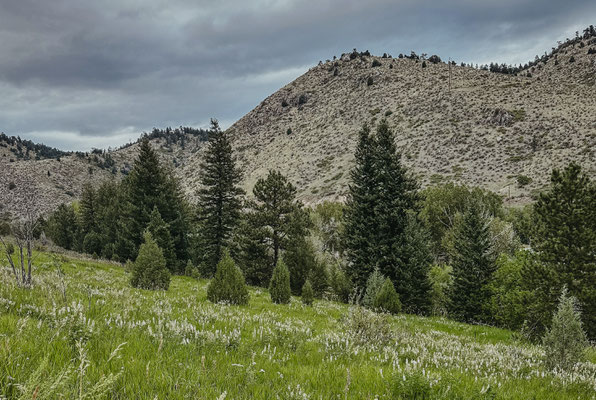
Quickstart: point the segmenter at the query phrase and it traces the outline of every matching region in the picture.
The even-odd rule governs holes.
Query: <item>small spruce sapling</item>
[[[393,314],[398,314],[401,310],[401,303],[399,297],[391,280],[387,278],[384,283],[380,290],[375,299],[374,305],[375,309],[376,309]]]
[[[276,267],[274,268],[272,277],[270,283],[269,289],[272,301],[278,304],[288,304],[290,301],[291,294],[289,270],[281,258],[280,258],[277,263]]]
[[[306,281],[302,288],[302,302],[307,305],[311,305],[313,304],[314,296],[314,292],[311,284],[309,280],[306,280]]]

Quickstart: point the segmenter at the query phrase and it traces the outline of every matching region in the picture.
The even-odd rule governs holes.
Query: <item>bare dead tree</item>
[[[34,258],[33,249],[35,238],[35,234],[38,227],[40,213],[36,203],[39,197],[33,183],[29,182],[20,182],[24,186],[18,191],[12,191],[8,194],[14,197],[12,204],[19,204],[18,210],[6,215],[7,223],[0,233],[0,250],[4,255],[10,266],[14,275],[17,284],[24,287],[30,287],[32,283],[32,274]]]

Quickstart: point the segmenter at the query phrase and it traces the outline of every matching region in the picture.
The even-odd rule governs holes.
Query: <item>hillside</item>
[[[533,194],[544,187],[553,168],[576,160],[591,174],[596,174],[596,101],[596,33],[587,30],[585,35],[561,44],[549,54],[535,60],[513,73],[499,73],[460,64],[451,66],[432,57],[375,57],[365,53],[347,53],[336,59],[321,63],[271,95],[228,129],[245,177],[244,186],[249,194],[256,180],[273,168],[280,169],[298,187],[299,199],[312,204],[327,199],[340,201],[345,198],[357,135],[364,122],[373,125],[384,117],[395,128],[404,163],[410,167],[423,186],[445,182],[458,182],[487,188],[503,195],[509,204],[528,203]],[[18,192],[24,186],[18,182],[35,182],[41,194],[39,206],[44,212],[54,209],[59,203],[76,200],[83,184],[113,177],[120,179],[130,168],[137,147],[134,143],[115,150],[86,153],[57,153],[50,149],[33,150],[28,154],[17,151],[14,145],[0,146],[0,204],[9,209],[18,209],[18,197],[8,187],[14,182]],[[204,131],[191,129],[178,132],[167,129],[152,137],[151,142],[180,178],[191,200],[197,191]]]
[[[455,65],[451,69],[451,90],[449,90],[449,64],[405,58],[385,58],[345,54],[339,59],[322,63],[270,96],[230,128],[246,177],[248,188],[270,168],[279,168],[298,185],[303,201],[314,202],[324,199],[344,199],[358,131],[364,123],[372,124],[385,117],[398,133],[398,144],[404,159],[424,185],[451,181],[480,186],[514,198],[509,202],[527,202],[533,189],[539,189],[546,183],[551,169],[573,160],[580,163],[591,173],[596,173],[596,109],[595,94],[596,54],[588,54],[590,48],[596,48],[596,36],[562,46],[516,76]],[[528,177],[533,181],[521,189],[515,179],[521,175]]]
[[[264,289],[251,288],[249,306],[213,305],[206,300],[207,281],[175,276],[167,292],[136,290],[129,286],[130,275],[119,265],[69,257],[63,254],[45,252],[37,255],[33,289],[16,287],[11,271],[5,266],[0,271],[0,398],[105,398],[97,394],[108,392],[108,398],[211,399],[353,399],[428,398],[470,399],[595,399],[596,368],[593,350],[590,356],[592,361],[578,364],[572,374],[543,368],[544,348],[518,340],[512,332],[495,328],[462,324],[441,318],[425,318],[408,315],[388,316],[329,301],[318,301],[310,308],[294,297],[289,305],[274,305]]]

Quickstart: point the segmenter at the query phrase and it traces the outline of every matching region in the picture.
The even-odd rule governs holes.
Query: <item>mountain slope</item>
[[[298,185],[303,200],[313,202],[328,198],[341,200],[345,196],[358,129],[365,123],[373,124],[385,117],[397,132],[397,141],[405,162],[425,185],[438,182],[453,181],[481,186],[517,198],[510,201],[527,201],[532,189],[539,189],[545,184],[551,169],[573,160],[585,166],[591,174],[595,172],[596,112],[594,77],[596,73],[596,54],[588,54],[589,46],[596,47],[594,38],[589,38],[584,45],[567,46],[548,59],[515,76],[458,66],[451,66],[451,90],[449,90],[449,65],[421,60],[342,56],[339,60],[321,64],[270,96],[230,128],[249,187],[270,168],[279,168]],[[516,177],[524,175],[533,181],[522,189],[518,187]]]
[[[300,199],[308,203],[345,199],[357,134],[365,122],[373,125],[385,117],[397,133],[397,143],[405,162],[424,186],[449,181],[481,186],[504,195],[509,203],[527,203],[533,193],[546,185],[551,168],[577,161],[591,174],[596,174],[596,32],[587,29],[584,36],[565,42],[548,54],[509,74],[491,72],[469,66],[449,65],[436,59],[375,57],[365,53],[348,53],[336,60],[321,63],[267,98],[228,129],[245,176],[244,186],[249,194],[257,179],[266,175],[268,169],[280,169],[297,186]],[[52,210],[60,203],[75,200],[83,184],[113,177],[120,179],[129,169],[136,154],[136,143],[115,150],[62,155],[47,147],[32,148],[29,154],[0,139],[0,208],[18,210],[18,196],[8,188],[15,182],[18,192],[24,186],[18,182],[35,182],[41,194],[38,203],[43,212]],[[181,130],[155,130],[149,135],[151,142],[180,178],[186,192],[192,200],[197,188],[205,131],[185,128]]]

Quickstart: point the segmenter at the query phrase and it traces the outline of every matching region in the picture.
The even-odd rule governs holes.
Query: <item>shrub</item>
[[[448,300],[448,296],[449,290],[453,281],[451,274],[453,270],[451,266],[447,265],[433,265],[430,269],[428,273],[429,280],[431,284],[431,290],[430,294],[431,298],[431,311],[432,315],[441,316],[447,316]]]
[[[375,299],[374,305],[375,309],[379,309],[379,310],[393,314],[398,314],[401,310],[401,305],[399,297],[391,280],[388,277],[383,284],[380,290]]]
[[[305,104],[307,102],[308,98],[306,94],[301,94],[298,99],[298,104],[301,105]]]
[[[372,77],[368,77],[367,82],[367,86],[372,86],[374,82]]]
[[[377,67],[382,65],[382,64],[379,60],[375,59],[374,61],[373,59],[372,66],[373,67]]]
[[[422,64],[422,68],[426,68],[427,66],[426,61],[423,61]]]
[[[286,265],[281,258],[279,259],[276,266],[273,271],[272,277],[270,282],[269,289],[272,301],[278,304],[286,304],[290,302],[291,293],[290,282],[290,278],[289,271]]]
[[[307,305],[312,305],[314,298],[314,292],[311,284],[309,280],[307,280],[302,288],[302,302]]]
[[[363,344],[367,344],[374,343],[382,345],[387,344],[393,341],[394,336],[388,316],[384,314],[378,314],[372,311],[356,305],[351,305],[348,312],[341,320],[343,326],[343,330],[357,342]]]
[[[375,300],[383,285],[385,280],[385,278],[377,267],[370,275],[367,281],[366,290],[363,298],[362,305],[368,308],[374,308]]]
[[[8,188],[10,189],[8,190],[12,190],[16,188],[16,184],[15,183],[11,181],[9,184]]]
[[[312,286],[315,298],[320,298],[328,291],[329,287],[329,278],[326,265],[324,262],[317,260],[310,271],[308,275],[308,279]]]
[[[437,55],[433,55],[428,59],[430,63],[436,64],[442,62],[441,58]]]
[[[166,261],[162,251],[152,237],[150,233],[146,232],[144,236],[144,243],[140,246],[138,256],[134,263],[132,272],[131,285],[136,288],[155,290],[167,290],[170,282],[170,274],[166,266]]]
[[[524,175],[518,175],[516,179],[519,187],[523,187],[531,183],[532,181],[533,180],[529,177]]]
[[[285,100],[282,100],[281,106],[285,108],[286,107],[289,105],[287,101],[288,100],[283,99]]]
[[[217,265],[215,276],[210,283],[207,290],[207,296],[208,300],[214,303],[220,303],[224,302],[232,304],[243,305],[248,304],[249,299],[249,295],[242,272],[235,264],[229,253],[229,251],[225,250],[222,258]]]
[[[572,296],[567,296],[567,290],[565,287],[559,299],[558,309],[553,317],[551,328],[548,330],[543,339],[543,343],[545,347],[546,362],[548,367],[570,368],[584,357],[588,342],[581,321],[581,315],[577,307],[577,300]]]
[[[352,290],[352,286],[350,281],[343,270],[338,266],[334,266],[330,272],[330,284],[335,298],[340,301],[346,303],[348,302]]]
[[[191,277],[195,279],[199,279],[200,275],[198,268],[194,266],[191,260],[188,260],[187,264],[185,268],[185,275]]]

